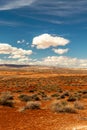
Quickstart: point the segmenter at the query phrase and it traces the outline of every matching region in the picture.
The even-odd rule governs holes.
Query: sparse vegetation
[[[18,97],[21,101],[25,101],[25,102],[33,100],[32,99],[32,97],[24,94],[22,94],[19,96]]]
[[[29,103],[28,101],[25,107],[25,109],[40,109],[40,104],[41,106],[40,102],[34,101],[30,101]]]
[[[2,94],[1,92],[0,99],[0,105],[6,106],[13,107],[13,100],[12,102],[13,98],[13,97],[11,93],[9,92],[3,92]]]
[[[51,97],[57,97],[61,96],[57,93],[53,94],[52,93]]]
[[[81,103],[77,101],[74,103],[74,107],[77,109],[82,110],[84,109],[84,105]]]
[[[51,69],[45,70],[39,70],[37,66],[37,70],[35,69],[30,70],[30,66],[27,70],[25,68],[19,69],[13,69],[1,70],[0,73],[0,117],[1,125],[4,126],[0,129],[4,130],[5,129],[32,129],[30,130],[37,129],[41,129],[42,130],[46,128],[47,130],[50,129],[54,130],[55,129],[59,129],[64,130],[66,125],[70,125],[72,126],[77,123],[78,124],[82,123],[83,124],[87,123],[86,121],[87,119],[86,115],[87,113],[87,72],[85,75],[81,72],[77,73],[76,69],[75,72],[70,70],[64,69],[61,72],[61,68],[55,70],[55,67],[52,71]],[[18,123],[16,126],[18,128],[14,128],[14,124],[15,124]],[[32,125],[33,121],[35,123]],[[15,107],[14,109],[12,108]]]
[[[58,103],[53,103],[51,107],[51,109],[53,112],[57,112],[68,113],[76,113],[76,109],[73,107],[67,104],[67,102],[56,102]]]
[[[74,96],[76,95],[70,95],[67,100],[67,101],[72,102],[76,101],[77,99],[78,98]]]
[[[35,101],[40,101],[40,99],[38,95],[36,94],[35,94],[31,96],[32,100]]]

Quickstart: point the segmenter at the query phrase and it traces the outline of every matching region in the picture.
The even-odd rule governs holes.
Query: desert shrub
[[[65,96],[69,96],[70,95],[69,91],[66,91],[62,94]]]
[[[75,108],[78,109],[83,110],[84,109],[84,105],[79,102],[75,102],[74,105]]]
[[[57,91],[60,93],[62,93],[64,91],[60,88],[59,87]]]
[[[60,103],[56,103],[52,104],[51,109],[53,112],[57,112],[66,113],[76,113],[76,109],[75,108],[71,106],[66,103],[64,103],[58,102]]]
[[[61,99],[65,98],[65,97],[70,95],[68,91],[63,92],[60,96],[60,98],[63,98]]]
[[[37,94],[40,95],[42,99],[48,98],[47,97],[47,96],[44,91],[41,91]]]
[[[0,100],[0,105],[6,106],[13,107],[13,102],[8,100],[2,100],[4,101]]]
[[[20,100],[25,102],[30,101],[32,100],[32,96],[24,95],[26,94],[22,94],[19,96],[18,97]]]
[[[61,103],[53,103],[51,106],[51,110],[54,112],[61,112],[63,108],[63,107]]]
[[[60,96],[55,99],[59,100],[61,99],[61,94]]]
[[[64,107],[62,112],[71,113],[76,113],[76,109],[74,109],[74,108],[70,106],[65,106],[67,107]]]
[[[13,100],[12,102],[13,98],[13,94],[12,96],[10,92],[3,92],[2,94],[1,92],[0,99],[0,105],[9,106],[9,107],[13,107]]]
[[[17,111],[22,112],[28,109],[35,110],[36,109],[40,109],[41,103],[36,101],[30,101],[28,102],[27,102],[26,106],[21,107],[21,108]]]
[[[52,93],[51,97],[57,97],[61,96],[57,93],[53,94]]]
[[[42,100],[46,100],[47,101],[52,99],[51,96],[47,95],[43,96],[42,95]]]
[[[74,96],[76,95],[70,95],[67,100],[67,101],[72,102],[76,101],[77,99],[78,98]]]
[[[29,103],[28,101],[25,107],[25,109],[40,109],[40,105],[41,105],[39,102],[35,101],[30,101]]]
[[[74,95],[78,100],[81,99],[82,95],[81,93],[77,92],[75,92]]]
[[[78,90],[77,92],[81,94],[82,92],[82,90]]]
[[[13,100],[13,96],[10,91],[6,91],[8,92],[2,92],[0,96],[0,98],[3,98],[7,100]]]
[[[61,101],[61,105],[65,106],[69,104],[68,103],[67,101]]]
[[[46,96],[45,92],[43,91],[41,91],[37,94],[43,97],[44,96]]]
[[[83,94],[87,94],[87,90],[83,90],[82,93]]]
[[[81,92],[82,94],[82,98],[87,98],[87,90],[82,90]]]
[[[61,94],[60,97],[60,98],[64,99],[62,98],[65,98],[65,94]]]
[[[87,98],[87,94],[83,94],[85,95],[82,95],[82,98]]]
[[[24,91],[22,90],[14,90],[11,92],[16,93],[20,93]]]
[[[31,93],[33,93],[37,90],[32,89],[28,91]]]
[[[36,101],[40,101],[40,99],[37,94],[33,94],[35,95],[32,95],[32,100]]]

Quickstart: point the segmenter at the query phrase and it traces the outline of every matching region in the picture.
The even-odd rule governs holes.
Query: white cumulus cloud
[[[51,47],[64,46],[68,44],[69,42],[70,41],[62,37],[57,36],[53,36],[49,34],[43,34],[38,36],[37,36],[33,38],[32,45],[32,47],[36,47],[38,49],[45,49]]]
[[[74,58],[63,56],[49,56],[43,59],[43,63],[46,64],[55,66],[68,67],[76,67],[76,68],[80,67],[85,68],[86,67],[87,69],[87,59],[82,59]]]
[[[61,67],[74,68],[87,68],[87,59],[79,59],[75,57],[74,58],[70,57],[62,56],[49,56],[47,57],[46,57],[39,61],[38,60],[33,63],[33,64],[40,65],[52,66]]]
[[[9,54],[10,55],[9,58],[23,58],[27,56],[32,54],[32,50],[25,50],[21,48],[14,47],[9,44],[5,43],[1,44],[3,43],[0,43],[0,54]]]
[[[62,54],[66,53],[70,50],[68,48],[64,49],[59,49],[61,48],[57,49],[53,49],[54,52],[61,55]]]

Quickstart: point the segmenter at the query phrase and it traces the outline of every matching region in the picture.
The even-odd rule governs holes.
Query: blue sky
[[[74,67],[87,68],[87,35],[86,37],[87,31],[87,0],[72,0],[74,1],[66,0],[12,0],[4,0],[6,1],[0,0],[0,64],[6,63],[19,64],[31,64],[37,65],[35,64],[46,65],[51,65],[65,67]]]

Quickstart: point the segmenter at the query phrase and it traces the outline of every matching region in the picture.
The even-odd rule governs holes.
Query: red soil
[[[55,113],[50,110],[47,106],[49,106],[50,102],[51,101],[42,101],[42,109],[40,110],[26,110],[22,112],[19,112],[18,109],[25,104],[23,103],[18,101],[18,99],[16,98],[18,95],[18,93],[12,93],[14,94],[16,103],[14,108],[12,108],[5,106],[0,106],[0,130],[80,130],[84,129],[83,130],[87,129],[85,126],[87,126],[87,99],[82,99],[81,102],[85,105],[85,109],[83,110],[78,110],[78,113],[74,114],[66,113]],[[0,85],[0,91],[5,91],[9,90],[11,91],[19,89],[18,87],[14,87],[12,83],[11,85],[11,82],[7,82],[9,86],[6,86],[2,83],[6,83],[4,82],[9,80],[6,79],[10,79],[16,77],[16,78],[21,77],[28,77],[35,79],[33,78],[38,78],[42,77],[49,78],[58,76],[58,74],[54,74],[50,76],[50,74],[35,74],[35,76],[33,72],[33,76],[30,72],[30,75],[28,72],[24,73],[14,72],[9,72],[3,71],[3,74],[1,71],[0,75],[2,79]],[[62,79],[60,85],[63,90],[82,90],[82,89],[86,90],[87,88],[86,82],[82,83],[84,85],[79,87],[75,86],[70,86],[71,83],[68,84],[70,85],[64,85],[65,81],[62,81]],[[62,73],[62,76],[68,76],[70,77],[71,75],[63,75]],[[77,128],[81,126],[81,127],[83,126],[85,128]],[[25,91],[26,92],[28,88],[26,88]],[[32,88],[30,89],[33,89],[33,86],[31,86]],[[54,78],[53,83],[55,80]],[[20,76],[18,75],[19,73],[20,75]],[[87,75],[84,76],[87,77]],[[22,86],[21,90],[23,88]],[[81,76],[83,75],[78,75]],[[43,86],[43,81],[42,84]],[[3,89],[2,87],[3,85]],[[76,77],[76,74],[75,75]],[[84,77],[83,78],[84,80]],[[21,81],[20,82],[21,84]],[[47,109],[44,109],[45,108]]]

